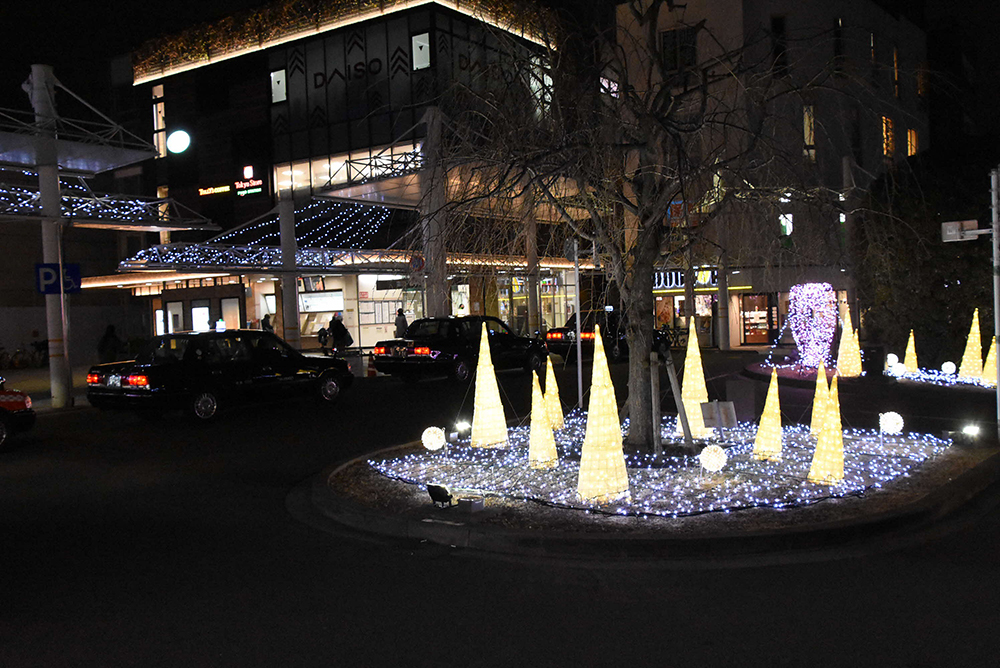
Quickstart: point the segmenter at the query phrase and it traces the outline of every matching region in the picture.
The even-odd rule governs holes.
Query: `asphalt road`
[[[0,456],[0,666],[472,666],[747,666],[993,666],[1000,646],[995,630],[1000,620],[1000,525],[989,498],[963,515],[955,530],[932,542],[888,553],[876,544],[866,557],[715,570],[500,558],[411,541],[367,537],[329,526],[324,530],[298,522],[285,508],[296,485],[334,462],[417,437],[425,425],[448,424],[472,406],[469,389],[440,380],[408,385],[388,379],[361,379],[332,410],[307,401],[233,410],[213,425],[199,426],[178,418],[154,422],[88,408],[42,414],[36,427]],[[500,383],[510,414],[528,412],[527,375],[501,372]],[[744,354],[706,357],[711,393],[724,388],[725,374],[750,360]],[[559,373],[564,400],[572,401],[575,384],[570,370]],[[626,365],[617,365],[612,374],[621,382]],[[872,398],[861,408],[877,409]]]

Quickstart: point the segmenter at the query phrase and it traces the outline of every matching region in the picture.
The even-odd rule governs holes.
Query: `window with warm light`
[[[815,132],[815,111],[813,105],[803,105],[803,154],[806,159],[812,162],[816,161]]]
[[[917,130],[911,128],[907,130],[907,155],[910,156],[916,155],[919,149],[918,134]]]
[[[901,96],[900,79],[899,53],[897,47],[893,47],[893,85],[894,95],[897,99]]]
[[[153,143],[156,148],[158,158],[166,157],[167,153],[164,93],[164,88],[162,83],[152,87],[153,125]]]
[[[894,133],[893,120],[886,116],[882,116],[882,136],[883,156],[889,160],[895,155],[895,138]]]

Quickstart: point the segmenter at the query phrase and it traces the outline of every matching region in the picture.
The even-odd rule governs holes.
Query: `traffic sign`
[[[989,228],[978,230],[978,220],[966,220],[962,221],[953,221],[943,222],[941,226],[942,242],[948,242],[963,241],[976,239],[981,234],[987,234],[993,231]]]
[[[59,279],[59,263],[36,263],[36,286],[39,294],[60,294]],[[79,264],[64,264],[62,265],[63,279],[63,292],[68,294],[81,292],[81,273]]]

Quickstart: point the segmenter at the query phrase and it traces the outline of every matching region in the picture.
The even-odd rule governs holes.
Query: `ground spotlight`
[[[451,506],[453,502],[453,497],[451,492],[446,486],[433,484],[427,484],[427,491],[435,505],[440,507],[444,506],[445,507]]]

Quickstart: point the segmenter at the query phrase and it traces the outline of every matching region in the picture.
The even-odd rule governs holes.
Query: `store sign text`
[[[222,186],[218,186],[206,188],[199,188],[198,190],[199,196],[204,196],[217,194],[226,193],[231,191],[231,186],[227,185]]]
[[[677,289],[685,287],[685,272],[681,270],[672,270],[670,271],[662,271],[654,273],[654,279],[653,290]],[[695,272],[695,283],[696,287],[717,287],[718,283],[718,269],[702,269]]]

